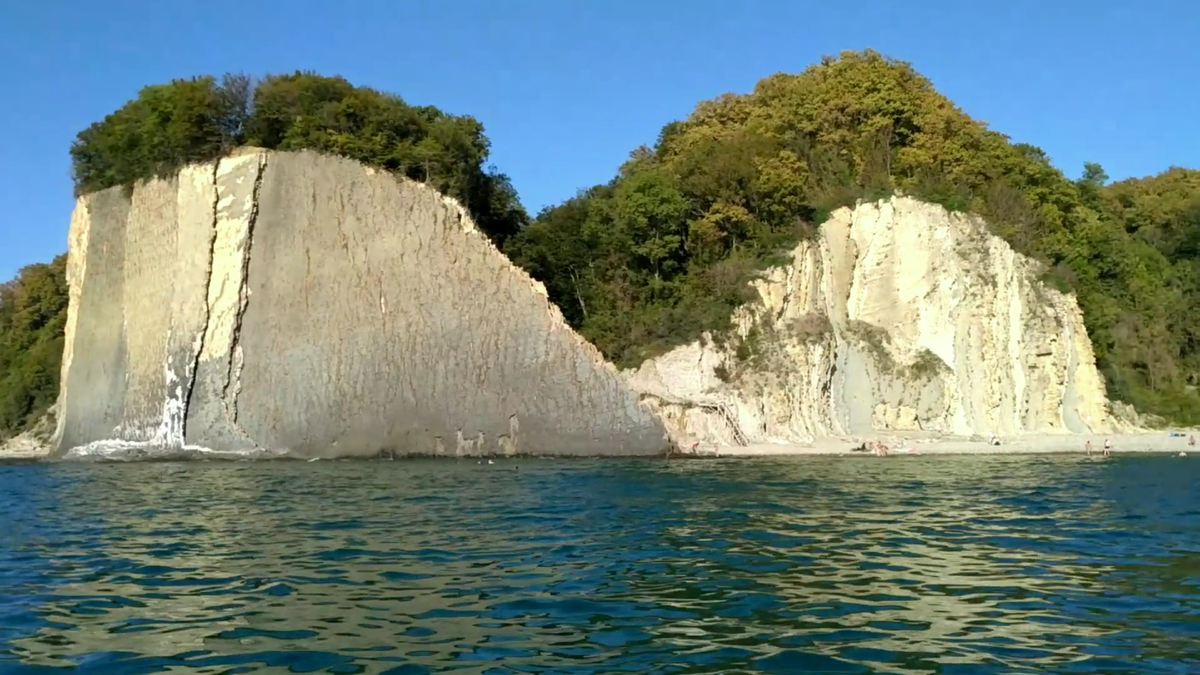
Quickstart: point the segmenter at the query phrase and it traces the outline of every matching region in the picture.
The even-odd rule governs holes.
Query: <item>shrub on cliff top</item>
[[[906,63],[867,51],[846,52],[796,74],[777,74],[761,80],[750,94],[722,96],[699,104],[688,118],[664,126],[654,147],[638,147],[610,183],[583,192],[559,206],[545,210],[505,247],[510,256],[541,280],[570,323],[617,363],[628,366],[698,337],[703,330],[726,329],[732,310],[745,298],[746,280],[781,250],[810,235],[831,209],[901,190],[955,210],[970,210],[985,216],[994,231],[1021,252],[1045,262],[1052,280],[1076,293],[1111,393],[1147,410],[1168,412],[1177,420],[1200,421],[1200,399],[1187,387],[1200,368],[1200,329],[1183,327],[1177,308],[1200,295],[1200,268],[1189,245],[1200,249],[1200,230],[1184,225],[1200,210],[1187,211],[1183,195],[1153,213],[1172,222],[1139,237],[1136,210],[1110,208],[1141,188],[1105,188],[1102,168],[1090,163],[1079,181],[1068,180],[1039,148],[1013,142],[965,114]],[[1180,195],[1200,194],[1193,185],[1175,188]]]
[[[144,87],[136,99],[79,133],[71,148],[76,193],[87,193],[151,177],[170,174],[189,163],[212,160],[243,144],[279,150],[309,149],[344,156],[422,181],[458,199],[470,210],[481,229],[499,244],[523,226],[526,216],[506,176],[486,167],[490,147],[481,124],[472,117],[450,115],[430,106],[409,106],[400,97],[353,85],[341,78],[299,72],[287,75],[270,75],[257,82],[244,75],[227,75],[221,80],[207,76]]]

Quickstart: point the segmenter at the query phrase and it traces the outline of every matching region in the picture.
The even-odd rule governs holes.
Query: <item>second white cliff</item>
[[[684,345],[625,374],[631,386],[658,410],[681,443],[694,441],[733,445],[807,442],[817,437],[862,436],[882,432],[924,432],[936,436],[1015,435],[1030,433],[1106,433],[1124,426],[1114,419],[1076,299],[1040,282],[1040,266],[989,233],[983,220],[904,196],[835,211],[814,240],[801,242],[792,252],[790,265],[772,268],[753,283],[759,299],[735,312],[733,334]]]

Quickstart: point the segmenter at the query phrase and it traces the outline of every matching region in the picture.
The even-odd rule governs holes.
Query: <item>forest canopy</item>
[[[569,322],[618,365],[630,366],[702,335],[728,327],[733,309],[747,299],[747,280],[804,238],[811,237],[832,209],[902,191],[958,210],[978,213],[1015,249],[1044,263],[1046,281],[1077,295],[1110,396],[1180,423],[1200,423],[1200,329],[1190,320],[1200,309],[1200,171],[1172,168],[1157,176],[1109,184],[1102,166],[1089,162],[1075,180],[1065,176],[1038,147],[1015,142],[965,114],[908,64],[868,50],[829,57],[799,73],[767,76],[749,94],[728,94],[699,104],[686,119],[665,124],[652,146],[637,147],[609,182],[586,190],[529,220],[507,178],[488,165],[489,143],[478,120],[406,103],[397,96],[311,73],[268,76],[257,81],[243,75],[209,76],[144,87],[135,100],[79,133],[70,150],[77,194],[171,173],[187,163],[214,159],[243,144],[281,150],[310,149],[348,157],[424,182],[459,199],[496,244],[544,285]],[[29,266],[0,289],[0,439],[28,428],[55,399],[66,307],[63,255],[50,264]]]

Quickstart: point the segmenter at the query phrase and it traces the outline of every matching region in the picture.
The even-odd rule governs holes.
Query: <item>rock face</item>
[[[735,313],[736,330],[721,347],[708,340],[681,347],[626,374],[628,381],[659,409],[674,433],[685,439],[730,444],[810,441],[813,437],[870,435],[881,432],[913,432],[965,436],[994,434],[1111,432],[1123,426],[1111,416],[1104,385],[1075,299],[1040,284],[1036,263],[1014,252],[1006,242],[989,234],[983,221],[904,196],[836,211],[814,239],[794,248],[791,265],[771,269],[754,283],[760,299]]]
[[[498,252],[457,203],[422,185],[371,170],[355,162],[318,155],[245,150],[221,161],[187,167],[174,177],[80,197],[71,222],[68,270],[70,296],[54,452],[207,449],[224,452],[275,451],[313,457],[419,454],[464,455],[531,453],[580,454],[655,454],[667,449],[664,426],[593,347],[568,328],[542,287]]]

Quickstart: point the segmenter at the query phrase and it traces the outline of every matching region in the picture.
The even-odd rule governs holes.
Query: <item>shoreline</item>
[[[1178,454],[1182,452],[1200,457],[1200,445],[1188,446],[1188,438],[1194,433],[1200,438],[1200,433],[1189,430],[1166,430],[1153,432],[1102,434],[1034,434],[1000,438],[1000,445],[993,445],[980,438],[938,437],[920,434],[881,434],[874,436],[819,438],[807,443],[763,443],[740,446],[701,444],[696,452],[681,450],[666,455],[672,459],[825,456],[854,457],[877,457],[870,452],[852,451],[868,440],[883,441],[890,448],[887,457],[931,455],[961,456],[966,455],[1033,455],[1070,454],[1086,456],[1085,442],[1092,441],[1092,456],[1102,457],[1104,439],[1112,440],[1111,455],[1144,454]],[[275,459],[301,459],[264,456],[252,457],[215,453],[211,456],[167,457],[111,457],[71,458],[65,461],[88,459],[104,461],[196,461],[200,460],[257,461]],[[8,444],[0,444],[0,461],[48,460],[48,449],[27,441],[14,443],[12,438]],[[473,455],[460,458],[449,456],[445,459],[472,459],[503,457],[499,455]],[[426,455],[410,455],[398,459],[424,459]],[[516,455],[520,457],[558,456],[548,455]],[[652,459],[663,455],[646,455]],[[328,461],[342,458],[322,458]]]
[[[1200,456],[1200,445],[1188,446],[1188,439],[1194,432],[1187,430],[1166,430],[1153,432],[1101,434],[1033,434],[1001,438],[999,446],[982,439],[909,436],[880,434],[874,437],[820,438],[801,444],[762,443],[745,446],[719,446],[701,443],[697,452],[682,451],[673,456],[684,458],[705,457],[863,456],[876,457],[871,452],[852,451],[866,441],[879,440],[888,446],[888,456],[935,455],[1007,455],[1075,454],[1086,456],[1085,443],[1090,440],[1092,444],[1092,456],[1102,456],[1105,439],[1112,441],[1111,454],[1177,454],[1183,452]],[[1170,436],[1178,432],[1182,436]]]
[[[49,448],[46,444],[30,439],[26,434],[22,434],[0,443],[0,460],[38,460],[45,459],[49,454]]]

